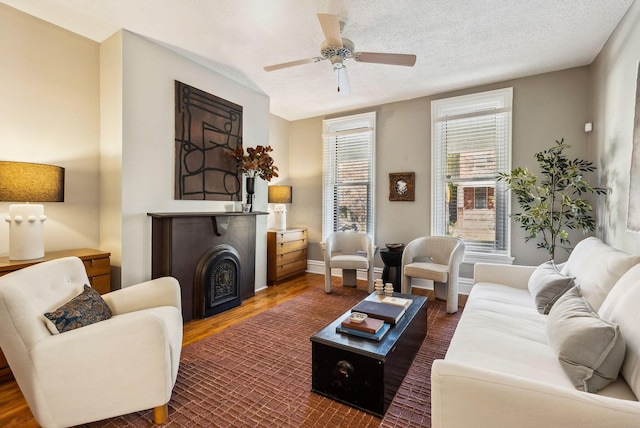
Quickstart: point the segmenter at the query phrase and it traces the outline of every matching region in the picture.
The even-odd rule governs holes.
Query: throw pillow
[[[45,323],[52,334],[56,334],[65,332],[111,318],[112,314],[110,309],[100,294],[88,285],[85,284],[83,292],[54,311],[45,313]]]
[[[546,325],[546,332],[548,340],[564,371],[569,377],[576,388],[582,391],[594,393],[617,379],[625,354],[625,344],[617,324],[601,319],[581,295],[577,287],[573,287],[562,296],[558,300],[549,313]]]
[[[573,286],[573,278],[561,274],[557,269],[553,261],[549,261],[542,264],[535,269],[530,278],[528,284],[528,288],[531,294],[534,298],[537,309],[541,314],[548,314],[555,302],[568,290]]]

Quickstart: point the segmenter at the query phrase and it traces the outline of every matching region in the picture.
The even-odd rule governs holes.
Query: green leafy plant
[[[571,160],[562,152],[570,146],[561,139],[551,148],[535,154],[535,158],[539,165],[541,173],[540,179],[526,168],[517,168],[508,173],[501,173],[496,177],[500,181],[504,181],[514,193],[522,211],[511,215],[514,221],[520,224],[528,234],[524,241],[540,238],[536,248],[543,248],[548,251],[550,260],[554,259],[557,246],[570,252],[570,243],[567,229],[578,229],[586,233],[595,229],[595,219],[591,216],[592,206],[583,196],[587,194],[607,194],[606,189],[592,186],[584,179],[583,174],[596,170],[591,162],[580,159]]]
[[[250,177],[254,177],[257,176],[267,181],[271,181],[272,177],[278,177],[278,167],[274,165],[274,160],[269,153],[273,151],[272,147],[259,145],[254,148],[252,147],[248,147],[245,152],[241,144],[229,154],[235,158],[238,163],[238,169]]]

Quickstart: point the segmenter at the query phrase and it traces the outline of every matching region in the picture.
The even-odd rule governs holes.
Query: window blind
[[[323,240],[328,234],[338,231],[359,231],[369,233],[373,238],[374,226],[373,192],[374,186],[374,168],[375,112],[350,117],[326,120],[322,123],[324,128],[323,141]]]
[[[492,91],[487,93],[436,101],[432,104],[433,154],[433,234],[457,236],[465,241],[467,252],[491,253],[508,255],[509,249],[508,227],[509,196],[504,183],[498,182],[495,178],[498,172],[508,171],[510,167],[511,103],[511,91],[506,92]]]

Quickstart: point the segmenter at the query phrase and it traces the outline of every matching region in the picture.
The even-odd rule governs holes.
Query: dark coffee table
[[[386,412],[426,335],[427,329],[427,297],[394,293],[394,296],[412,299],[413,303],[396,325],[392,327],[383,339],[379,342],[335,332],[337,327],[349,314],[350,310],[341,315],[333,322],[310,338],[312,345],[312,391],[381,417]]]

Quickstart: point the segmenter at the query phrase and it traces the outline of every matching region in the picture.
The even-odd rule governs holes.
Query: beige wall
[[[514,90],[513,125],[513,165],[537,169],[533,154],[551,146],[556,139],[563,138],[573,146],[569,153],[571,157],[589,158],[588,135],[584,131],[584,124],[589,121],[589,67],[581,67],[563,71],[551,73],[444,94],[377,106],[363,111],[377,111],[376,162],[376,244],[380,246],[390,242],[407,242],[416,237],[430,233],[431,169],[431,150],[430,103],[435,99],[512,86]],[[296,225],[309,227],[309,259],[323,260],[319,244],[321,238],[322,158],[322,117],[291,122],[290,130],[290,178],[296,189],[296,194],[305,193],[293,203],[294,220]],[[411,172],[416,173],[416,197],[414,202],[392,202],[388,200],[389,172]],[[524,234],[518,227],[512,230],[512,254],[516,259],[516,263],[537,264],[547,260],[546,252],[536,249],[533,243],[524,244]],[[383,266],[378,255],[377,266]],[[560,254],[559,262],[567,255]]]
[[[593,96],[591,102],[594,120],[594,130],[591,143],[597,163],[600,167],[600,177],[601,185],[610,189],[610,193],[605,204],[599,206],[599,236],[611,245],[631,253],[640,254],[640,235],[626,231],[626,227],[634,119],[635,99],[637,88],[636,82],[640,55],[640,2],[636,1],[631,8],[592,65],[592,90]],[[640,195],[632,195],[637,199]]]
[[[2,120],[0,127],[0,159],[4,160],[53,164],[66,168],[65,203],[45,203],[45,213],[50,218],[44,223],[45,245],[46,251],[84,247],[95,248],[100,247],[99,232],[99,143],[100,139],[99,104],[99,48],[98,44],[23,13],[0,3],[0,26],[2,33],[0,40],[0,113]],[[7,255],[9,248],[9,224],[3,221],[0,225],[0,254]],[[0,202],[0,218],[7,216],[9,203]]]
[[[0,46],[3,53],[0,66],[3,125],[0,129],[2,159],[52,163],[66,168],[66,196],[63,204],[46,204],[46,212],[50,218],[45,224],[45,250],[85,247],[98,248],[112,253],[114,285],[126,286],[151,278],[151,222],[147,212],[196,211],[223,211],[231,208],[228,203],[205,201],[177,201],[173,199],[174,143],[174,81],[179,80],[243,106],[244,112],[243,138],[246,145],[266,144],[269,140],[270,118],[268,97],[222,76],[142,37],[123,31],[99,44],[0,4],[0,26],[3,30]],[[256,289],[266,286],[266,216],[257,216],[258,234],[256,249]],[[258,180],[256,192],[256,209],[267,211],[266,182]],[[8,225],[0,228],[0,254],[8,253]],[[0,203],[0,216],[7,216],[9,203]]]
[[[147,211],[215,210],[227,209],[222,203],[196,201],[173,201],[172,188],[173,150],[173,80],[181,80],[245,107],[245,145],[270,143],[282,175],[270,184],[291,184],[294,188],[294,203],[289,208],[288,225],[310,227],[310,260],[321,260],[322,166],[322,116],[290,122],[269,114],[268,98],[221,76],[143,38],[122,31],[101,45],[0,4],[1,47],[0,82],[3,125],[0,129],[3,159],[53,163],[67,168],[66,201],[61,204],[45,204],[49,219],[45,225],[46,250],[95,246],[113,252],[115,265],[131,263],[123,268],[123,286],[149,277],[150,232]],[[639,252],[640,238],[625,231],[637,65],[640,49],[640,4],[634,4],[593,65],[465,90],[372,107],[377,114],[377,243],[405,241],[430,232],[431,149],[430,144],[430,103],[433,99],[510,86],[514,86],[513,166],[535,167],[532,155],[562,137],[574,146],[569,156],[596,160],[601,184],[612,189],[605,203],[598,204],[598,234],[611,244],[631,252]],[[416,202],[388,202],[388,173],[412,171],[416,172]],[[522,230],[516,226],[512,231],[512,251],[517,263],[535,264],[545,260],[545,254],[532,243],[524,244]],[[264,277],[264,243],[258,238],[258,278]],[[0,227],[0,254],[8,253],[8,226]],[[257,207],[266,211],[266,182],[259,183]],[[594,122],[594,133],[584,134],[584,122]],[[8,212],[8,203],[0,203],[0,216]],[[267,218],[259,221],[262,229],[266,228]]]

